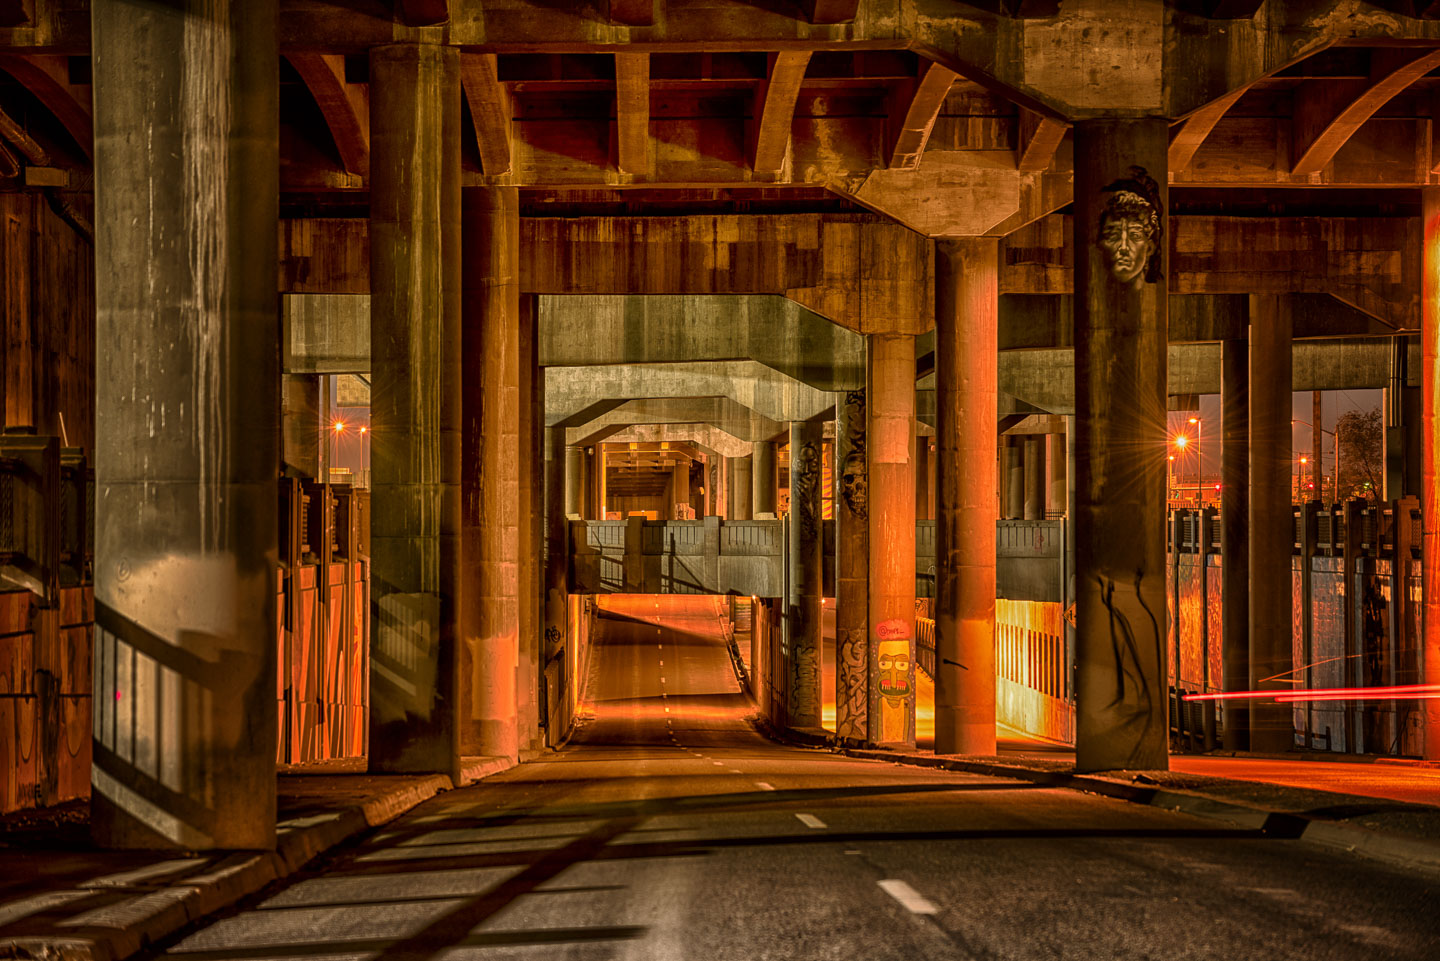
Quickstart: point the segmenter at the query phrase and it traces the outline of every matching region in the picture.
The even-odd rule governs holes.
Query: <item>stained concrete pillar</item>
[[[516,718],[522,706],[519,695],[529,687],[520,670],[520,575],[521,503],[520,370],[521,314],[518,267],[519,233],[518,191],[512,187],[464,189],[462,203],[465,290],[463,323],[464,409],[462,565],[466,588],[462,595],[460,668],[462,708],[461,749],[464,755],[517,757],[521,732]]]
[[[730,500],[730,520],[751,520],[753,515],[752,504],[753,491],[752,486],[752,457],[748,456],[734,458],[732,464],[732,482]]]
[[[321,440],[322,433],[319,408],[321,376],[311,374],[283,375],[282,427],[283,441],[282,470],[293,476],[315,478],[319,477]]]
[[[572,484],[570,473],[578,463],[583,463],[583,449],[565,446],[566,432],[563,427],[545,427],[545,484],[544,517],[545,530],[544,613],[542,671],[547,681],[547,743],[554,747],[565,734],[560,706],[566,703],[567,687],[581,680],[566,675],[565,648],[569,644],[568,593],[567,575],[569,555],[567,508],[572,495],[578,500],[578,485]],[[582,456],[572,457],[572,451]]]
[[[564,493],[561,515],[585,517],[585,465],[586,461],[584,449],[580,447],[568,446],[564,448],[563,465]]]
[[[1067,500],[1067,455],[1066,451],[1067,437],[1063,432],[1048,435],[1049,442],[1048,461],[1049,469],[1048,510],[1058,512],[1066,510]]]
[[[915,442],[915,508],[917,520],[931,520],[930,505],[931,471],[930,438],[917,435]]]
[[[776,513],[777,490],[778,486],[777,469],[776,444],[771,441],[759,441],[752,444],[752,500],[753,516],[767,515],[774,517]]]
[[[277,497],[280,439],[279,327],[276,288],[278,193],[278,65],[275,0],[212,8],[203,3],[93,4],[96,329],[96,522],[91,830],[96,843],[111,848],[270,849],[275,843]]]
[[[1045,434],[1031,434],[1024,438],[1024,518],[1028,520],[1044,520],[1046,507],[1046,487]]]
[[[1249,394],[1250,435],[1249,496],[1249,686],[1251,690],[1293,690],[1292,559],[1294,532],[1291,495],[1293,471],[1292,448],[1292,322],[1289,299],[1282,295],[1251,295],[1250,300],[1250,361]],[[1250,750],[1262,752],[1288,751],[1294,747],[1293,706],[1254,698],[1249,702]]]
[[[837,494],[834,501],[835,539],[836,737],[860,742],[868,741],[869,681],[869,621],[868,484],[865,390],[853,390],[837,395],[836,462]]]
[[[823,535],[821,513],[821,500],[823,424],[808,422],[791,422],[789,431],[791,451],[790,486],[790,510],[787,528],[789,563],[788,592],[785,626],[788,656],[787,723],[792,727],[818,728],[821,724],[821,663],[823,570],[822,565]]]
[[[1003,495],[1005,500],[1004,515],[1005,519],[1022,519],[1024,515],[1024,452],[1023,437],[1008,434],[1004,439],[1004,480]]]
[[[1440,686],[1440,188],[1425,188],[1422,192],[1422,221],[1424,237],[1422,284],[1422,324],[1421,341],[1422,363],[1421,452],[1422,568],[1422,644],[1421,659],[1423,683]],[[1424,756],[1431,761],[1440,760],[1440,698],[1424,700]]]
[[[914,600],[915,596],[914,437],[914,337],[909,335],[878,334],[867,337],[867,431],[869,539],[869,648],[871,687],[870,740],[876,744],[913,747],[915,742],[915,677]]]
[[[1222,344],[1222,454],[1221,507],[1222,689],[1227,692],[1246,691],[1250,686],[1249,645],[1250,587],[1249,516],[1250,425],[1249,416],[1249,343],[1245,337],[1226,339]],[[1227,750],[1249,750],[1249,710],[1244,701],[1224,704],[1224,744]]]
[[[679,461],[672,467],[672,473],[669,502],[667,506],[667,517],[677,519],[683,516],[684,512],[681,508],[688,508],[691,504],[690,477],[690,460],[686,458]]]
[[[936,624],[935,745],[936,754],[994,754],[996,750],[996,686],[994,657],[996,502],[992,488],[998,441],[995,427],[998,415],[998,239],[977,238],[937,242],[935,294],[937,495],[935,620]]]
[[[1166,582],[1166,524],[1167,292],[1164,277],[1168,127],[1163,119],[1121,120],[1086,120],[1075,124],[1075,323],[1076,467],[1077,770],[1167,768],[1167,692],[1165,654]]]
[[[425,44],[398,44],[374,48],[370,53],[371,204],[370,239],[372,379],[372,514],[371,575],[372,605],[369,766],[372,772],[457,772],[459,752],[456,711],[457,619],[460,615],[460,506],[461,388],[459,166],[459,62],[456,48]]]
[[[517,501],[518,557],[519,656],[517,733],[521,752],[534,752],[544,748],[539,722],[542,616],[541,561],[544,552],[543,401],[538,360],[537,299],[533,294],[519,296],[518,443],[514,453],[519,467],[519,496]],[[518,258],[518,217],[515,252]]]

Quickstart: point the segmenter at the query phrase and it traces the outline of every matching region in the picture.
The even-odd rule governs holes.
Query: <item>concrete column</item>
[[[1427,188],[1422,191],[1424,243],[1422,282],[1422,332],[1421,491],[1422,529],[1422,641],[1421,662],[1424,684],[1440,685],[1440,188]],[[1424,756],[1429,760],[1440,760],[1440,698],[1423,701],[1425,716]]]
[[[836,470],[838,493],[834,504],[835,536],[836,737],[864,742],[868,740],[869,682],[869,630],[868,475],[866,449],[866,415],[865,390],[856,390],[837,395],[836,450]]]
[[[560,706],[566,702],[567,686],[581,680],[566,675],[565,648],[572,641],[569,637],[567,572],[569,560],[567,505],[573,494],[578,501],[578,485],[572,484],[570,473],[578,463],[583,463],[583,449],[565,446],[566,430],[562,427],[545,428],[545,490],[544,513],[546,552],[544,576],[544,621],[542,669],[547,680],[547,743],[554,747],[565,734]]]
[[[791,465],[790,476],[791,494],[788,526],[789,556],[788,598],[785,625],[788,655],[787,722],[792,727],[821,727],[821,715],[822,567],[823,535],[821,513],[821,450],[823,439],[823,424],[793,421],[790,425]]]
[[[1066,447],[1067,439],[1064,433],[1049,434],[1049,450],[1048,454],[1049,478],[1048,511],[1065,511],[1068,497],[1067,488],[1067,458]]]
[[[936,600],[935,753],[994,754],[996,750],[996,687],[994,653],[996,502],[992,489],[998,441],[998,239],[980,238],[937,242],[935,282],[938,518],[936,528]]]
[[[1166,523],[1167,293],[1164,277],[1168,127],[1164,119],[1083,121],[1075,124],[1075,320],[1076,468],[1077,770],[1167,768],[1167,692],[1165,655],[1166,579]]]
[[[776,516],[777,489],[778,485],[777,470],[776,443],[769,441],[759,441],[752,444],[752,499],[753,515],[758,516],[763,514]]]
[[[515,451],[519,466],[518,529],[518,584],[516,591],[519,613],[519,657],[517,730],[520,750],[534,752],[543,748],[539,712],[542,619],[541,561],[544,552],[543,403],[538,360],[537,299],[533,294],[519,296],[518,387],[518,443]],[[518,259],[518,220],[517,216],[515,253]]]
[[[91,830],[96,843],[109,848],[271,849],[275,842],[277,494],[280,442],[279,328],[275,280],[278,203],[278,72],[275,0],[220,7],[192,1],[166,4],[93,4],[96,330],[96,507],[94,708]]]
[[[732,478],[733,482],[730,520],[751,520],[753,516],[752,456],[734,458]]]
[[[930,507],[930,478],[931,474],[930,437],[917,435],[915,443],[915,507],[917,520],[931,520]]]
[[[1005,500],[1004,515],[1005,519],[1020,519],[1024,517],[1024,453],[1023,438],[1013,435],[1007,435],[1004,439],[1004,459],[1003,472],[1004,482],[1003,495]]]
[[[1045,434],[1026,435],[1024,442],[1024,468],[1025,472],[1024,493],[1024,518],[1028,520],[1044,520],[1046,508],[1046,487]]]
[[[317,375],[283,375],[283,404],[282,421],[283,443],[282,471],[308,478],[318,478],[320,469],[321,430],[320,423],[320,382],[322,378]]]
[[[1249,518],[1250,423],[1249,418],[1249,344],[1246,338],[1232,338],[1222,342],[1222,480],[1221,484],[1222,672],[1223,690],[1231,693],[1250,689],[1249,650],[1250,577]],[[1227,750],[1249,750],[1249,708],[1245,703],[1231,701],[1224,705],[1224,744]]]
[[[456,718],[457,620],[459,613],[461,389],[459,169],[459,66],[456,48],[424,44],[399,44],[372,49],[370,56],[371,202],[370,240],[372,379],[372,632],[369,766],[371,771],[456,773],[459,757]]]
[[[518,191],[514,187],[468,188],[463,192],[464,274],[463,358],[465,371],[462,512],[462,556],[466,589],[462,594],[460,670],[463,726],[460,739],[462,754],[517,757],[519,744],[519,691],[529,687],[516,675],[520,667],[520,564],[521,512],[520,359],[521,317],[518,265],[519,233]]]
[[[1292,326],[1289,299],[1281,295],[1251,295],[1250,300],[1250,400],[1249,609],[1249,689],[1294,689],[1289,673],[1293,667],[1292,585],[1293,517],[1291,506],[1292,464]],[[1288,751],[1294,746],[1292,706],[1256,699],[1250,701],[1250,750],[1262,752]]]
[[[915,742],[915,642],[914,638],[915,548],[913,433],[915,368],[913,335],[877,335],[867,337],[867,454],[868,462],[870,675],[871,679],[870,736],[872,743],[913,747]]]
[[[564,497],[560,506],[562,515],[573,515],[584,517],[584,489],[585,473],[584,468],[585,460],[583,448],[566,446],[564,450],[563,463]],[[564,428],[552,428],[548,430],[557,430],[563,432]]]
[[[682,512],[678,508],[682,506],[689,506],[691,502],[690,482],[689,475],[690,463],[689,459],[682,459],[672,469],[672,477],[670,487],[670,494],[666,517],[673,519],[680,518]]]

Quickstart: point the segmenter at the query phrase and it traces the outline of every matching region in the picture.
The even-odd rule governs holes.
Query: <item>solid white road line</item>
[[[808,827],[812,829],[822,830],[828,826],[819,818],[807,813],[798,813],[794,816]]]
[[[774,786],[766,782],[757,782],[754,783],[762,790],[769,791],[775,791]]]
[[[932,902],[920,894],[903,880],[895,879],[884,879],[877,882],[878,886],[912,913],[934,915],[939,913],[938,907]]]

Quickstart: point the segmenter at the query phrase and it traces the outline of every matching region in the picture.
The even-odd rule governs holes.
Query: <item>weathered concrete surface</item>
[[[1440,588],[1440,496],[1440,190],[1429,188],[1423,192],[1425,245],[1422,301],[1423,315],[1422,347],[1423,351],[1422,424],[1422,582],[1425,588],[1422,612],[1422,660],[1425,684],[1440,684]],[[1440,699],[1425,700],[1425,757],[1430,760],[1440,760]]]
[[[460,648],[458,654],[461,753],[517,757],[519,747],[518,713],[535,709],[535,702],[520,676],[521,589],[529,589],[520,576],[521,525],[529,522],[521,500],[522,472],[521,404],[529,401],[520,393],[521,326],[518,277],[519,200],[516,188],[468,188],[463,192],[462,218],[465,270],[461,360],[464,366],[461,507],[461,570],[465,587],[460,596]]]
[[[461,533],[461,248],[459,169],[460,92],[458,50],[433,44],[400,44],[376,48],[370,54],[372,136],[371,187],[372,499],[372,631],[369,763],[372,771],[444,773],[458,778],[457,667]]]
[[[1101,249],[1107,202],[1122,195],[1106,190],[1138,164],[1157,182],[1155,203],[1145,202],[1163,226],[1167,126],[1163,121],[1096,121],[1076,125],[1076,466],[1076,630],[1077,770],[1164,768],[1167,763],[1165,644],[1166,577],[1165,484],[1167,293],[1150,271],[1151,257],[1163,258],[1163,235],[1155,233],[1126,261]]]
[[[834,498],[835,536],[835,731],[837,738],[863,742],[869,737],[869,631],[868,608],[869,578],[868,523],[870,485],[868,476],[866,396],[864,389],[845,392],[837,404],[835,459],[836,490]]]
[[[758,518],[764,515],[775,517],[778,491],[777,456],[776,444],[771,440],[755,440],[752,445],[752,504],[754,517]]]
[[[820,727],[822,706],[821,681],[823,542],[821,498],[823,426],[816,422],[795,422],[790,425],[790,510],[787,525],[788,551],[788,582],[784,628],[788,651],[786,701],[786,721],[789,726],[803,728]]]
[[[577,438],[577,442],[586,445],[602,442],[621,444],[630,443],[693,443],[702,449],[727,457],[747,457],[753,449],[753,444],[710,424],[679,422],[656,424],[647,423],[624,426],[613,424],[589,434],[582,435],[583,428],[566,428],[568,437]]]
[[[544,295],[540,296],[541,364],[548,367],[754,360],[816,389],[830,391],[864,387],[864,343],[861,335],[837,325],[793,301],[777,295],[610,295]]]
[[[676,397],[604,401],[573,418],[579,426],[566,427],[568,443],[589,445],[634,428],[661,428],[695,424],[706,425],[742,442],[751,442],[785,436],[786,425],[759,414],[727,397]],[[718,445],[717,449],[728,449],[728,445]]]
[[[936,753],[993,754],[995,750],[995,605],[997,500],[993,493],[998,440],[995,430],[997,395],[998,241],[979,239],[936,244],[936,297],[937,462],[935,747]]]
[[[868,466],[869,631],[870,699],[868,740],[871,744],[915,745],[915,637],[914,398],[914,338],[906,335],[872,335],[868,342],[866,404],[866,447]]]
[[[1029,435],[1024,438],[1024,518],[1028,520],[1044,520],[1046,507],[1046,478],[1045,435]]]
[[[279,330],[275,278],[278,201],[278,74],[275,0],[220,6],[188,0],[164,5],[99,4],[94,7],[96,230],[96,493],[94,727],[91,830],[99,845],[117,848],[275,848],[277,478],[280,447]]]
[[[282,470],[291,470],[303,477],[316,478],[320,473],[321,432],[320,409],[321,378],[317,375],[300,375],[288,374],[283,376],[282,418],[283,454],[281,461]]]
[[[1290,315],[1288,301],[1280,297],[1258,295],[1252,298],[1249,392],[1250,463],[1249,544],[1250,591],[1249,596],[1249,689],[1293,690],[1292,590],[1291,556],[1294,537],[1291,504],[1293,402],[1289,365]],[[1267,752],[1288,751],[1294,746],[1292,706],[1257,699],[1250,701],[1250,750]]]
[[[1223,343],[1222,429],[1221,546],[1224,562],[1222,566],[1222,682],[1224,692],[1249,690],[1250,683],[1250,557],[1249,548],[1250,526],[1250,360],[1248,336]],[[1249,750],[1249,711],[1238,707],[1225,713],[1225,749],[1230,750]]]

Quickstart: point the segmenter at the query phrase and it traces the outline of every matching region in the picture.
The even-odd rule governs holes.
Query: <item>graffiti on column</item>
[[[1156,283],[1161,279],[1163,233],[1162,204],[1158,185],[1142,166],[1130,166],[1126,175],[1105,187],[1102,192],[1110,194],[1100,215],[1098,242],[1111,275],[1121,283],[1138,288],[1141,283]]]
[[[822,467],[820,445],[813,441],[807,441],[802,445],[792,469],[796,477],[792,484],[795,494],[792,498],[792,505],[800,524],[802,543],[811,543],[819,534],[819,513],[816,494],[820,485]]]
[[[839,487],[842,530],[858,532],[856,555],[867,561],[865,521],[868,513],[868,491],[865,430],[866,416],[865,390],[845,391],[843,403],[843,435],[837,438],[837,452],[840,456]],[[868,627],[839,627],[837,641],[837,696],[836,733],[838,737],[865,741],[867,734],[869,656]],[[862,600],[858,610],[844,612],[847,621],[864,625],[865,607]],[[858,591],[850,590],[848,598],[863,599],[865,587],[861,585]],[[839,572],[840,576],[850,576],[854,571]]]
[[[1146,663],[1152,664],[1159,671],[1165,671],[1164,633],[1155,614],[1144,601],[1141,589],[1143,577],[1137,573],[1132,589],[1121,588],[1117,595],[1117,582],[1103,575],[1097,577],[1101,598],[1108,615],[1112,661],[1115,673],[1112,697],[1104,707],[1112,733],[1120,735],[1123,743],[1132,745],[1131,757],[1138,763],[1155,721],[1150,684],[1146,680]]]
[[[879,715],[878,731],[874,739],[881,744],[907,741],[913,737],[911,726],[913,722],[914,674],[913,637],[910,625],[903,619],[896,618],[880,622],[875,629],[877,642],[874,692],[877,696]]]
[[[820,625],[810,623],[810,612],[805,603],[794,605],[795,629],[793,635],[794,648],[791,652],[791,666],[792,702],[801,716],[818,716],[820,712],[820,654],[819,647]],[[822,469],[820,444],[809,440],[792,457],[792,517],[799,526],[799,544],[812,546],[821,535],[817,498]]]
[[[844,440],[847,448],[841,466],[841,496],[850,513],[862,521],[868,517],[868,486],[865,432],[865,395],[863,390],[846,392],[845,403],[847,418],[847,428]]]

